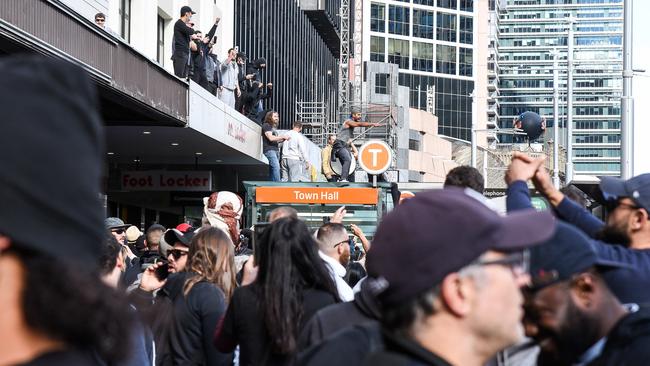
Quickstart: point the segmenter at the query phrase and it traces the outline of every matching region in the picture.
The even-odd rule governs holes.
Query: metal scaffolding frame
[[[328,133],[328,128],[330,124],[327,119],[327,108],[325,102],[313,102],[297,101],[296,104],[295,120],[303,123],[303,129],[302,133],[318,146],[324,146],[326,141],[326,137]]]
[[[348,103],[349,99],[349,67],[350,45],[350,0],[341,0],[340,13],[340,23],[341,27],[340,34],[340,49],[339,72],[339,82],[338,99],[340,108]]]

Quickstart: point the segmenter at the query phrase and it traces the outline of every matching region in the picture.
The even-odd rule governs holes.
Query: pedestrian
[[[107,364],[118,364],[129,356],[132,317],[125,296],[104,283],[98,274],[98,261],[106,231],[102,223],[104,212],[100,200],[100,182],[104,176],[105,140],[96,91],[84,70],[73,64],[53,58],[31,55],[3,57],[0,61],[0,103],[3,107],[0,141],[0,283],[0,338],[0,364],[33,366],[98,365],[95,355]]]
[[[634,273],[634,269],[624,263],[599,258],[592,248],[591,242],[582,232],[570,225],[559,222],[555,235],[546,243],[530,250],[531,271],[531,284],[526,291],[525,320],[527,335],[533,338],[541,348],[537,364],[541,366],[552,365],[647,365],[650,360],[650,309],[644,306],[624,307],[608,287],[602,275],[613,268]]]
[[[279,123],[279,114],[275,110],[267,113],[262,126],[262,132],[263,152],[269,163],[269,181],[279,182],[281,180],[280,173],[280,169],[279,142],[287,141],[291,138],[288,136],[279,136],[276,129]]]
[[[195,32],[193,28],[188,25],[191,20],[193,14],[197,14],[188,6],[183,6],[180,10],[180,17],[174,25],[172,58],[174,69],[174,74],[180,78],[188,78],[190,59],[189,61],[190,52],[190,40]]]
[[[120,288],[126,288],[137,279],[138,276],[141,272],[141,263],[139,259],[131,250],[127,244],[126,231],[131,225],[126,224],[120,219],[116,217],[109,217],[105,219],[104,224],[107,230],[116,240],[121,246],[126,268],[122,276]]]
[[[331,277],[335,281],[338,293],[342,301],[353,301],[354,295],[352,289],[343,278],[346,274],[346,268],[350,260],[350,255],[349,236],[344,226],[340,223],[329,222],[323,225],[318,229],[317,236],[318,241],[319,255],[326,264],[330,272]]]
[[[512,211],[532,208],[527,182],[531,178],[540,193],[546,198],[560,218],[580,229],[593,239],[592,244],[601,258],[625,262],[636,269],[635,273],[625,270],[612,269],[603,274],[606,283],[622,303],[650,304],[650,292],[638,289],[650,287],[650,174],[644,174],[624,180],[604,176],[599,186],[607,199],[605,204],[609,213],[606,224],[578,204],[569,199],[554,186],[550,177],[543,165],[544,158],[533,159],[522,153],[515,153],[506,175],[507,187],[507,210]]]
[[[332,147],[336,140],[336,135],[328,135],[327,143],[326,144],[321,151],[322,172],[328,182],[334,182],[338,181],[338,175],[332,170],[331,165]]]
[[[222,324],[215,334],[215,345],[223,352],[232,352],[238,344],[240,348],[239,364],[243,366],[258,365],[291,365],[297,349],[298,337],[304,325],[318,310],[336,302],[338,298],[335,285],[319,255],[312,235],[304,222],[293,218],[283,218],[274,222],[262,233],[259,242],[256,246],[255,260],[259,268],[257,278],[252,284],[237,288],[230,303]]]
[[[193,72],[192,73],[191,79],[205,89],[209,91],[208,76],[207,66],[210,50],[210,43],[218,26],[220,19],[218,16],[213,25],[207,34],[204,35],[200,30],[196,30],[195,33],[196,39],[192,41],[195,43],[196,47],[191,51],[192,67]],[[211,67],[210,70],[213,80],[214,71]]]
[[[333,145],[332,150],[331,160],[334,161],[339,158],[342,166],[341,179],[342,182],[347,182],[349,174],[350,167],[352,160],[351,145],[353,144],[354,134],[354,129],[358,127],[376,127],[382,125],[379,123],[370,123],[361,121],[361,111],[355,110],[351,113],[351,118],[344,121],[337,135],[336,140]]]
[[[190,243],[195,233],[195,230],[190,229],[185,232],[182,232],[176,228],[168,230],[165,234],[165,242],[169,243],[172,247],[167,251],[168,269],[168,273],[176,273],[184,271],[187,265]]]
[[[476,168],[469,166],[458,166],[449,171],[446,176],[444,184],[444,188],[451,187],[457,187],[470,188],[479,193],[484,194],[484,178]]]
[[[235,60],[237,52],[234,48],[228,50],[227,58],[221,63],[220,73],[221,75],[221,83],[219,95],[219,99],[228,106],[233,109],[235,108],[236,98],[241,97],[241,92],[239,88],[237,66]]]
[[[520,251],[551,238],[554,231],[554,219],[549,212],[526,211],[503,218],[463,190],[450,188],[442,190],[423,192],[401,204],[383,218],[377,230],[366,262],[369,275],[384,284],[377,296],[380,302],[384,349],[374,352],[364,361],[364,365],[449,365],[482,366],[499,351],[521,340],[524,332],[521,320],[523,299],[520,288],[529,278],[525,271],[527,257]]]
[[[289,137],[288,141],[284,142],[282,146],[281,180],[287,182],[298,182],[307,181],[306,177],[311,165],[308,160],[309,156],[305,140],[305,136],[301,134],[302,128],[302,123],[298,121],[294,121],[292,130],[288,131],[285,136]]]

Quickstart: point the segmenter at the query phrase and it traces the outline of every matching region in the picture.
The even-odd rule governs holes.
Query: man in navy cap
[[[537,365],[647,365],[650,361],[650,312],[648,308],[635,306],[625,308],[608,287],[603,277],[606,272],[616,269],[634,273],[632,268],[623,263],[599,258],[591,246],[590,240],[581,232],[569,224],[558,222],[557,230],[551,240],[530,250],[531,283],[526,292],[526,312],[525,323],[526,335],[532,338],[541,348]]]
[[[521,340],[524,332],[521,321],[523,300],[520,288],[529,279],[526,273],[526,256],[522,251],[551,237],[554,230],[554,219],[548,212],[527,211],[504,217],[500,216],[461,189],[448,189],[421,193],[399,206],[385,217],[379,226],[366,262],[369,275],[384,286],[377,296],[381,304],[381,319],[385,349],[371,354],[364,365],[451,365],[482,366],[500,350]]]
[[[626,263],[636,268],[636,273],[618,270],[608,271],[604,276],[606,282],[622,303],[650,304],[650,291],[639,290],[650,288],[650,174],[639,175],[628,180],[608,177],[603,178],[600,185],[609,213],[605,224],[579,205],[566,198],[564,194],[554,187],[550,177],[543,165],[544,158],[534,159],[522,153],[515,153],[506,175],[508,184],[507,197],[507,212],[532,208],[527,182],[530,178],[540,193],[546,197],[560,218],[577,227],[592,238],[604,240],[592,240],[592,244],[600,257]]]

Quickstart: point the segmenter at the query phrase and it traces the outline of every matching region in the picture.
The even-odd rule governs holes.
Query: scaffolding
[[[327,108],[325,102],[311,102],[297,101],[296,104],[295,120],[303,123],[303,134],[318,146],[324,146],[328,132],[328,127],[329,123],[327,123]]]

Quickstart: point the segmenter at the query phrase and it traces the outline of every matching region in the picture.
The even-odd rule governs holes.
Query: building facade
[[[267,61],[267,69],[263,74],[264,82],[274,83],[274,96],[266,101],[264,107],[279,111],[281,128],[290,128],[296,113],[296,102],[324,102],[331,120],[337,111],[338,62],[340,42],[338,35],[338,5],[341,1],[326,1],[326,6],[320,7],[322,2],[289,0],[266,1],[252,0],[234,0],[234,45],[248,56],[249,60],[264,57]]]
[[[479,31],[479,13],[485,11],[485,29],[487,25],[487,4],[470,0],[373,0],[364,3],[363,16],[363,60],[394,63],[400,67],[399,84],[410,88],[410,107],[425,110],[427,105],[427,87],[433,86],[435,90],[435,114],[439,120],[439,133],[452,137],[467,140],[471,139],[472,107],[472,94],[476,86],[476,79],[487,80],[486,62],[479,62],[479,59],[487,57],[487,42],[481,57],[477,39],[484,36]],[[479,117],[477,128],[485,128],[485,120]]]
[[[490,82],[498,83],[499,104],[498,115],[500,127],[511,128],[513,118],[525,111],[534,111],[545,117],[549,128],[545,139],[553,138],[550,129],[556,122],[564,129],[566,123],[566,103],[568,36],[569,18],[574,18],[574,67],[573,142],[574,173],[578,175],[620,175],[620,97],[622,89],[623,0],[508,0],[494,8],[499,12],[498,42],[493,53],[499,60]],[[551,53],[555,50],[559,51],[560,84],[560,121],[553,121],[553,57]],[[507,140],[510,136],[502,136],[502,140]],[[566,145],[566,140],[561,140],[562,145]]]

